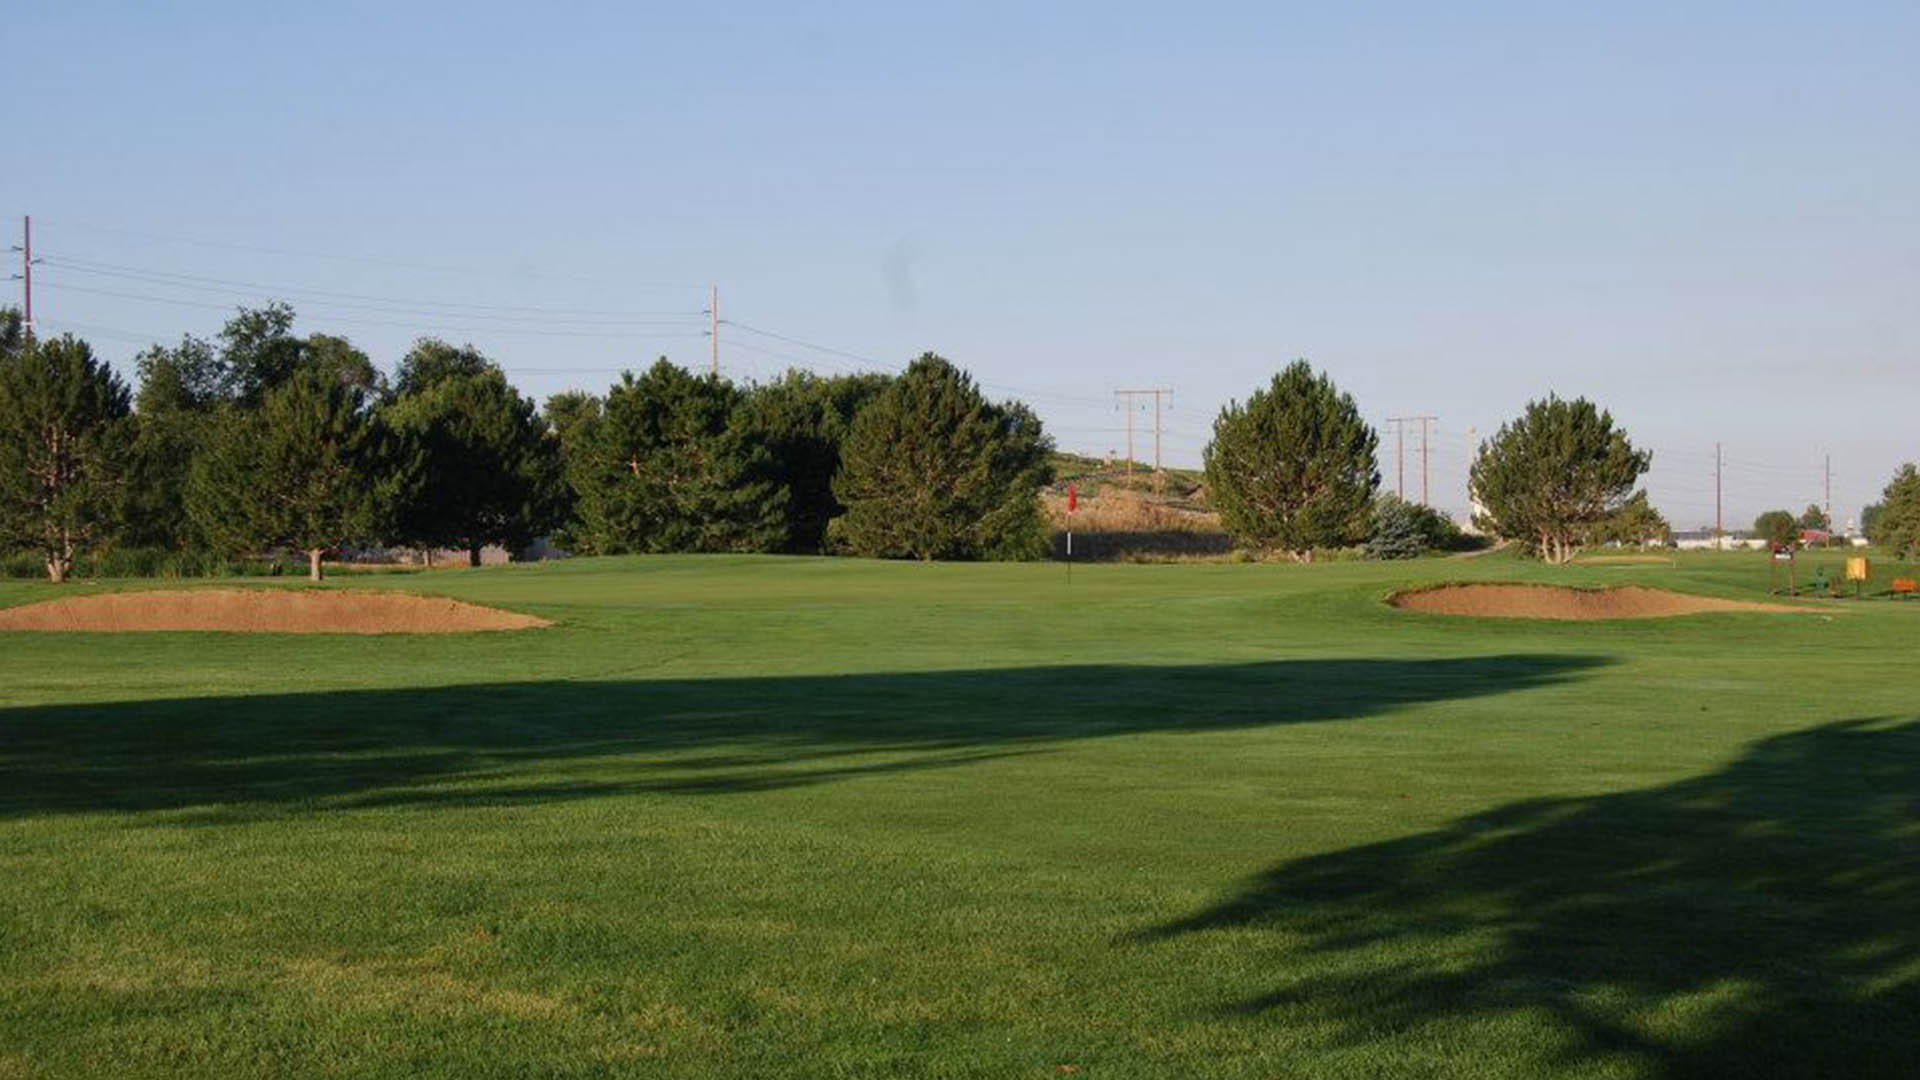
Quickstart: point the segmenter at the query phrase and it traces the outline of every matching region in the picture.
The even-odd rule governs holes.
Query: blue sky
[[[1822,455],[1833,455],[1835,516],[1850,517],[1920,445],[1920,5],[1904,4],[1324,5],[831,5],[429,5],[94,4],[70,0],[9,11],[0,215],[34,214],[43,328],[76,331],[122,362],[146,341],[214,331],[232,303],[283,295],[302,312],[302,328],[344,333],[388,366],[423,332],[472,341],[500,360],[529,394],[597,387],[662,353],[693,367],[707,360],[696,313],[717,283],[724,316],[837,354],[723,326],[723,367],[738,378],[764,377],[798,360],[821,371],[897,363],[930,348],[962,362],[996,394],[1032,401],[1064,447],[1098,453],[1123,445],[1114,388],[1172,386],[1167,458],[1195,465],[1214,413],[1298,356],[1330,371],[1372,418],[1433,413],[1432,502],[1462,505],[1469,430],[1484,434],[1547,391],[1595,397],[1657,455],[1649,489],[1679,528],[1712,521],[1714,442],[1726,443],[1728,521],[1820,497]]]

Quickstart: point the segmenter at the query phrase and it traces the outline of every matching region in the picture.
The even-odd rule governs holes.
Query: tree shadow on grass
[[[1605,662],[1597,658],[1560,654],[1422,660],[1298,660],[1218,666],[1115,665],[895,674],[605,682],[541,682],[0,709],[0,817],[70,812],[223,808],[223,813],[329,806],[527,802],[627,792],[726,794],[840,780],[883,772],[956,767],[1010,754],[1038,752],[1066,740],[1150,732],[1191,732],[1359,718],[1402,707],[1518,691],[1568,680]]]
[[[1854,720],[1766,739],[1721,771],[1678,783],[1611,796],[1519,802],[1433,832],[1279,865],[1230,900],[1144,935],[1149,940],[1220,928],[1272,930],[1275,942],[1306,942],[1275,955],[1304,973],[1230,1010],[1278,1017],[1291,1008],[1320,1009],[1356,1044],[1390,1031],[1458,1032],[1479,1022],[1544,1016],[1543,1065],[1611,1066],[1649,1077],[1908,1077],[1920,1075],[1920,719]]]

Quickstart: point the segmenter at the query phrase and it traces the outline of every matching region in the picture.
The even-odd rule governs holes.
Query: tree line
[[[1026,405],[988,401],[970,376],[936,354],[922,355],[898,375],[818,376],[802,372],[743,387],[716,376],[696,376],[662,359],[643,373],[627,373],[604,394],[564,393],[539,406],[513,388],[497,363],[474,348],[423,338],[401,359],[391,380],[344,337],[294,334],[292,309],[274,304],[238,312],[213,340],[190,337],[138,354],[136,391],[75,336],[29,340],[16,312],[0,311],[0,550],[34,550],[54,582],[65,580],[82,551],[112,545],[235,553],[298,551],[318,580],[326,552],[357,546],[459,549],[475,564],[488,545],[516,551],[545,536],[574,552],[829,552],[917,559],[1038,558],[1048,550],[1039,490],[1051,481],[1052,443]]]
[[[1053,443],[1027,405],[988,401],[970,375],[930,352],[897,373],[824,377],[800,371],[746,386],[666,362],[625,374],[603,394],[562,392],[539,406],[513,388],[499,364],[471,346],[419,339],[389,378],[344,337],[295,334],[287,305],[239,310],[212,341],[193,337],[140,352],[133,389],[76,337],[30,340],[16,311],[0,311],[0,550],[36,551],[53,582],[66,579],[81,551],[108,546],[228,553],[300,552],[317,580],[326,552],[359,546],[463,550],[475,564],[489,545],[519,551],[543,536],[575,554],[690,552],[840,553],[921,560],[1044,558],[1050,531],[1038,494],[1053,481]],[[1459,529],[1436,511],[1380,495],[1377,432],[1326,374],[1298,361],[1219,413],[1204,455],[1205,494],[1238,546],[1311,561],[1314,551],[1363,545],[1374,558],[1406,558],[1459,540]],[[1478,447],[1470,475],[1478,527],[1552,563],[1566,563],[1584,544],[1664,539],[1669,529],[1638,484],[1652,462],[1607,412],[1586,398],[1537,400]],[[1867,516],[1869,536],[1909,557],[1920,550],[1920,473],[1906,465]]]
[[[1353,398],[1302,361],[1291,365],[1243,402],[1231,402],[1220,412],[1204,455],[1208,495],[1237,544],[1311,560],[1315,551],[1365,543],[1374,558],[1407,557],[1444,544],[1449,525],[1433,511],[1379,495],[1378,433],[1365,422]],[[1638,483],[1651,466],[1651,452],[1637,448],[1609,412],[1585,398],[1549,397],[1534,401],[1477,448],[1470,473],[1476,527],[1550,563],[1566,563],[1583,547],[1595,544],[1664,542],[1672,531]],[[1908,463],[1893,477],[1880,502],[1866,509],[1862,522],[1870,539],[1904,558],[1920,557],[1920,469]],[[1811,507],[1798,519],[1784,511],[1762,516],[1755,529],[1764,535],[1831,526],[1819,508]]]
[[[1375,558],[1409,557],[1441,544],[1450,523],[1431,510],[1379,495],[1378,434],[1364,419],[1354,399],[1304,362],[1293,363],[1243,402],[1229,402],[1217,419],[1204,458],[1209,494],[1230,534],[1242,545],[1283,552],[1309,562],[1316,550],[1366,543]],[[1581,546],[1614,538],[1640,542],[1668,531],[1636,484],[1650,465],[1650,454],[1635,449],[1610,415],[1585,399],[1565,400],[1551,396],[1533,403],[1478,448],[1471,474],[1477,526],[1555,564],[1568,561]]]

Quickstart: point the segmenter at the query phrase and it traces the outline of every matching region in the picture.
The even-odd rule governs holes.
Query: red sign
[[[1068,487],[1067,498],[1067,509],[1070,514],[1077,511],[1077,487],[1071,482]]]

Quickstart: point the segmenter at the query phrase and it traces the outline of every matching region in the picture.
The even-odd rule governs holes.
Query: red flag
[[[1076,512],[1078,503],[1077,496],[1077,487],[1071,482],[1068,487],[1067,498],[1067,509],[1070,514]]]

